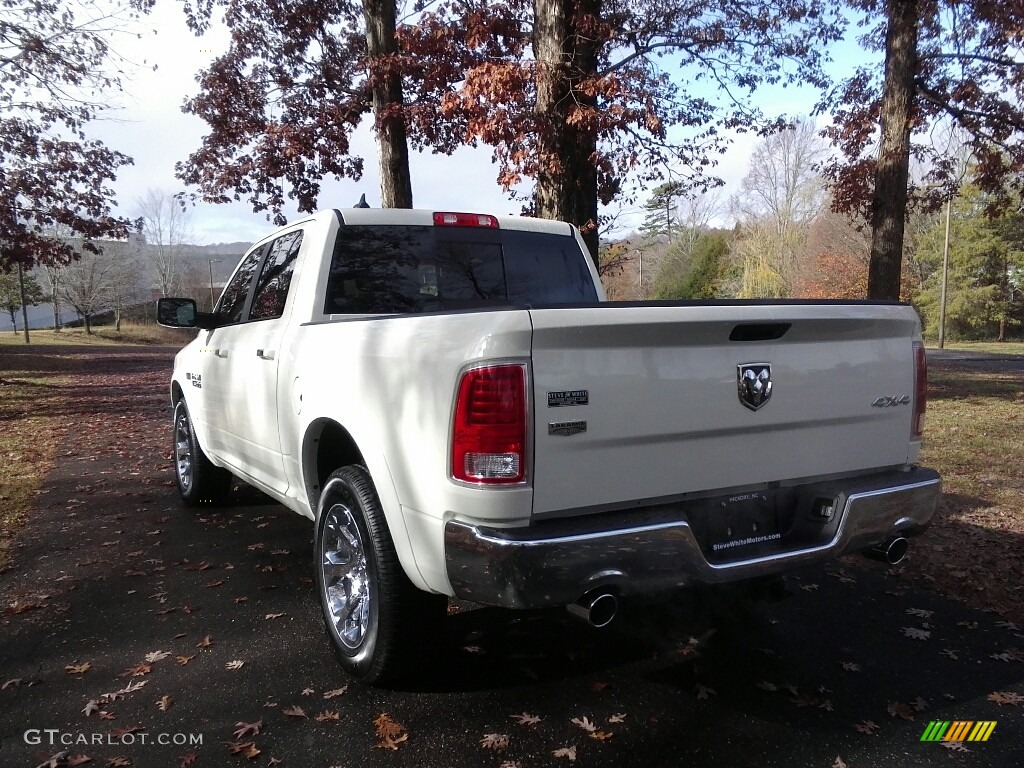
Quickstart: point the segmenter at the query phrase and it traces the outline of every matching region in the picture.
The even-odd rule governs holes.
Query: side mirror
[[[157,322],[161,325],[176,328],[196,328],[198,316],[197,305],[193,299],[179,298],[159,298],[157,304]]]

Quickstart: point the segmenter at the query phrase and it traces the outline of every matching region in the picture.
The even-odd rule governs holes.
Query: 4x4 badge
[[[741,403],[749,409],[756,411],[766,404],[770,398],[772,392],[771,367],[770,363],[752,363],[739,365],[737,371],[738,395]]]

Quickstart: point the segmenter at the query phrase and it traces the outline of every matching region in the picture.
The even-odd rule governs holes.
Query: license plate
[[[716,499],[710,507],[706,518],[708,554],[713,561],[744,559],[756,556],[772,548],[772,544],[781,538],[776,494],[764,491]]]

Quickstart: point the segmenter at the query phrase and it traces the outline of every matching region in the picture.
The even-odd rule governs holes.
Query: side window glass
[[[236,323],[241,320],[245,303],[263,248],[261,247],[254,250],[245,256],[223,292],[217,307],[217,314],[223,323]]]
[[[258,281],[248,319],[257,320],[279,318],[283,312],[297,257],[302,241],[302,231],[297,231],[282,236],[273,242]]]

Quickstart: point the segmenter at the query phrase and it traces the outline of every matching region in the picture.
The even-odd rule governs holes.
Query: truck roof
[[[359,208],[342,208],[331,211],[341,217],[345,224],[362,225],[434,226],[434,210],[413,209]],[[492,217],[498,221],[499,229],[539,232],[572,236],[572,227],[565,222],[518,216],[501,215]],[[446,213],[464,213],[464,211],[440,211]],[[483,213],[474,210],[474,214]]]

